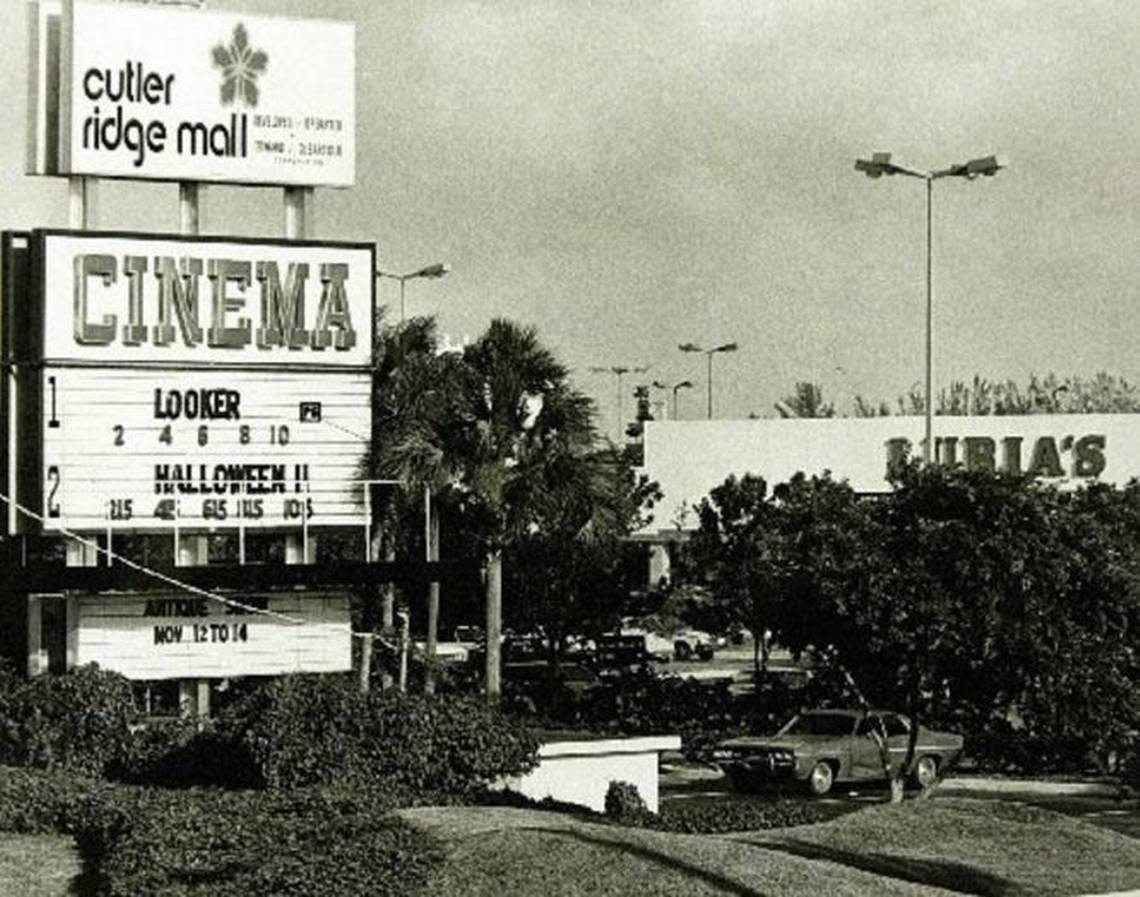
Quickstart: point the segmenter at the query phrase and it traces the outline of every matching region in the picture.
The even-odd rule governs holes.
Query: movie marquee
[[[44,320],[41,398],[43,509],[46,530],[152,530],[223,525],[262,528],[362,524],[359,469],[370,432],[368,364],[372,341],[373,253],[369,245],[254,242],[73,233],[40,233],[32,243]]]

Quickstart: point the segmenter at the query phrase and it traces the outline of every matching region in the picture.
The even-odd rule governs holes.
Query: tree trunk
[[[436,661],[440,604],[440,584],[437,572],[429,583],[426,646],[425,677],[424,690],[427,695],[435,694]],[[440,524],[438,507],[430,519],[429,528],[428,561],[438,562],[440,558]]]
[[[390,640],[395,636],[395,588],[393,582],[386,582],[379,585],[380,597],[380,622],[381,630]],[[385,561],[395,561],[395,549],[389,540],[385,537],[384,552]],[[382,689],[387,690],[391,688],[394,683],[392,675],[386,669],[381,676]]]
[[[486,640],[485,675],[485,696],[488,704],[497,705],[501,698],[501,642],[502,620],[502,550],[497,548],[488,553],[486,561],[485,608],[485,636]]]
[[[367,694],[370,686],[374,640],[373,634],[376,620],[376,594],[374,588],[370,585],[367,590],[365,596],[362,617],[362,633],[359,640],[360,652],[359,656],[358,677],[360,692]]]
[[[904,761],[900,770],[900,777],[906,778],[913,771],[916,758],[916,752],[919,729],[918,708],[918,691],[912,692],[908,713],[910,728]],[[924,786],[920,796],[925,797],[929,792],[930,788]]]

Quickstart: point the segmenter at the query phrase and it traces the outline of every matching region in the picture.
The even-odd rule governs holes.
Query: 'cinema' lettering
[[[74,257],[73,338],[82,346],[106,346],[118,341],[125,346],[138,346],[148,342],[160,347],[172,345],[178,339],[189,348],[201,346],[239,350],[254,343],[260,351],[280,347],[290,350],[351,350],[357,342],[347,290],[349,266],[339,262],[318,265],[321,290],[310,328],[306,314],[306,287],[310,272],[308,263],[289,263],[283,285],[277,262],[154,256],[152,267],[147,256],[126,255],[120,265],[116,255],[79,253]],[[124,280],[125,321],[120,328],[118,314],[104,313],[95,321],[90,314],[92,280],[101,283],[104,293],[115,294],[115,287]],[[260,319],[256,332],[249,318],[243,315],[254,280],[258,282]],[[208,326],[203,328],[199,281],[206,275],[210,297]],[[146,273],[150,270],[157,285],[150,296],[154,308],[147,310]]]

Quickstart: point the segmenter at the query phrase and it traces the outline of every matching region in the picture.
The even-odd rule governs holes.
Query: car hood
[[[769,750],[773,749],[794,751],[799,750],[819,750],[841,745],[843,738],[839,736],[809,735],[796,735],[794,736],[743,736],[726,740],[718,744],[718,748],[733,750]]]

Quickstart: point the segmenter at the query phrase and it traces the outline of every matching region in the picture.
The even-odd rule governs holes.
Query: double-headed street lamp
[[[923,463],[930,465],[933,455],[933,325],[932,262],[932,185],[934,180],[946,177],[961,177],[972,180],[978,176],[991,177],[1008,165],[1003,156],[992,155],[975,159],[940,170],[926,171],[911,168],[892,162],[890,153],[874,153],[870,160],[857,159],[854,167],[872,178],[899,174],[924,180],[926,184],[926,308],[925,341],[925,437],[923,447]]]
[[[713,401],[712,368],[712,358],[714,354],[721,353],[734,352],[738,350],[738,343],[730,342],[709,349],[705,349],[693,343],[685,343],[678,346],[681,351],[704,353],[707,359],[707,418],[712,419]]]
[[[397,274],[379,270],[375,272],[377,278],[387,278],[399,281],[400,285],[400,321],[404,321],[406,316],[405,293],[405,284],[407,280],[419,278],[429,278],[436,279],[444,276],[451,270],[446,263],[436,263],[406,274]]]
[[[692,388],[694,384],[689,380],[682,380],[670,387],[665,383],[656,380],[652,382],[654,387],[662,390],[671,389],[672,393],[672,419],[676,420],[679,419],[678,410],[678,390],[685,388]]]

